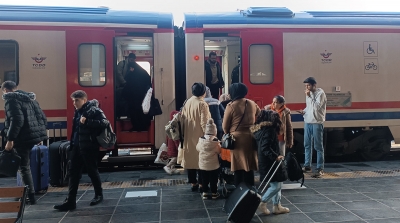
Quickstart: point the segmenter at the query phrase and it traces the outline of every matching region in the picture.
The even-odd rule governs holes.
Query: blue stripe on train
[[[400,119],[400,111],[398,112],[365,112],[343,113],[327,113],[326,116],[326,121],[346,121],[367,120],[373,120],[394,119]],[[293,122],[300,122],[304,121],[302,115],[298,114],[293,114],[292,113],[291,118]]]

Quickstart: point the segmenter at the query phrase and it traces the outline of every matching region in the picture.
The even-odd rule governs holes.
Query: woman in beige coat
[[[265,106],[265,110],[272,110],[278,113],[282,122],[281,128],[280,132],[278,136],[280,150],[280,154],[284,156],[285,156],[285,152],[286,148],[291,148],[293,145],[293,130],[291,120],[290,109],[287,108],[285,104],[285,99],[282,95],[278,95],[273,98],[273,101],[271,105],[269,105]]]
[[[254,170],[258,169],[257,149],[249,128],[255,123],[255,117],[260,114],[260,109],[256,103],[251,100],[244,98],[248,91],[246,86],[241,83],[235,83],[230,86],[229,91],[231,97],[233,101],[227,105],[223,121],[223,127],[224,133],[232,133],[235,139],[234,148],[231,152],[231,171],[235,171],[235,185],[238,186],[241,182],[245,182],[251,185],[254,185]],[[239,123],[243,115],[243,119],[239,126],[239,124]],[[238,127],[238,130],[234,130]]]
[[[210,112],[209,111],[208,104],[204,101],[204,97],[206,92],[206,86],[201,83],[194,83],[192,87],[192,92],[193,96],[187,100],[182,110],[181,115],[181,123],[183,131],[183,155],[181,164],[183,168],[187,170],[188,174],[188,182],[192,184],[192,191],[194,192],[198,191],[200,185],[200,192],[202,192],[201,184],[202,180],[201,175],[199,169],[199,152],[196,150],[196,146],[200,137],[204,136],[207,120],[211,118]],[[196,176],[198,173],[198,177]]]

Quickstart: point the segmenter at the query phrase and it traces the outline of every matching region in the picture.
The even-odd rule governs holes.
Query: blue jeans
[[[305,162],[304,166],[307,167],[311,167],[312,165],[312,144],[317,153],[317,169],[323,170],[324,168],[324,158],[323,137],[323,124],[316,124],[305,123],[304,128],[304,136],[305,158]]]
[[[281,197],[281,191],[283,183],[284,182],[272,182],[271,181],[270,186],[262,197],[262,202],[266,203],[270,201],[272,198],[273,205],[277,205],[280,203]]]

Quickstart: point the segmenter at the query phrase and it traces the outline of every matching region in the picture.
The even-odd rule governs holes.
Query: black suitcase
[[[276,168],[260,193],[257,192],[261,187],[264,182],[275,165],[276,161],[275,161],[263,180],[260,185],[258,189],[247,184],[242,182],[232,193],[225,202],[224,207],[225,212],[228,214],[228,221],[236,223],[247,223],[251,221],[254,216],[261,201],[261,195],[275,174],[282,162],[281,160]]]
[[[50,185],[55,187],[60,186],[64,186],[68,185],[69,178],[70,156],[71,158],[70,144],[70,140],[64,140],[62,141],[56,141],[50,144],[49,149],[49,165]],[[55,126],[58,124],[54,123],[54,139],[55,137]],[[61,137],[61,126],[60,128],[60,139]]]

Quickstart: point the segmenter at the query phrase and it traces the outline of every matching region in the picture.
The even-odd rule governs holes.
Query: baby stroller
[[[221,186],[221,194],[224,198],[228,197],[231,192],[236,188],[234,184],[234,172],[231,171],[231,157],[230,150],[222,148],[219,160],[220,160],[220,167],[219,182],[219,186]]]

